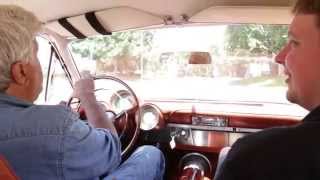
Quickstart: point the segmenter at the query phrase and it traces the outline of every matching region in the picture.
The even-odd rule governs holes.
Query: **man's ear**
[[[22,85],[26,83],[27,82],[26,69],[26,64],[22,62],[18,61],[20,62],[17,62],[11,65],[11,72],[12,80],[17,84]]]

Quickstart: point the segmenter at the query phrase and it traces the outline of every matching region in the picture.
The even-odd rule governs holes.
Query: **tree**
[[[153,35],[151,31],[128,31],[124,32],[116,32],[109,36],[100,36],[90,37],[86,39],[73,42],[71,46],[73,52],[79,54],[83,57],[91,57],[92,60],[99,60],[103,59],[105,60],[114,58],[116,56],[121,56],[125,55],[138,56],[144,51],[149,51],[151,48],[151,44],[153,39]]]
[[[152,31],[127,31],[125,32],[116,32],[109,36],[100,36],[90,37],[86,39],[82,40],[77,40],[71,44],[71,49],[74,53],[78,54],[83,57],[93,60],[97,61],[97,70],[99,71],[106,72],[118,70],[121,73],[125,74],[135,72],[139,67],[140,60],[142,55],[150,51],[152,46],[153,39],[153,35]]]
[[[248,25],[229,25],[226,32],[227,34],[227,38],[226,49],[228,54],[233,55],[238,51],[245,50],[249,51],[253,55],[272,55],[276,54],[287,41],[287,37],[288,25],[262,25],[250,24]]]
[[[226,46],[227,54],[233,56],[262,56],[273,57],[283,47],[287,40],[288,36],[287,37],[288,25],[266,25],[250,24],[248,25],[229,25],[226,32],[227,37],[227,41]],[[279,72],[279,67],[272,62],[269,62],[269,66],[271,71],[270,74],[272,76],[277,76]],[[246,67],[237,66],[237,69],[244,69],[244,73],[246,71]],[[238,64],[244,65],[245,63],[243,62]],[[247,63],[249,60],[246,60]]]

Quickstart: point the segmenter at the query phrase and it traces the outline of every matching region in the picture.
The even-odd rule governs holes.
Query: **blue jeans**
[[[142,146],[137,149],[133,154],[114,171],[104,178],[104,180],[162,180],[165,168],[165,161],[164,157],[162,153],[158,148],[151,146]]]

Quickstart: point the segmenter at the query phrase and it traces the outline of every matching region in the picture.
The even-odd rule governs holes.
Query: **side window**
[[[50,43],[47,39],[41,37],[37,37],[38,47],[38,58],[42,67],[43,81],[43,89],[41,93],[36,101],[36,104],[57,104],[61,101],[67,101],[71,94],[73,90],[71,85],[64,70],[60,61],[59,60]]]

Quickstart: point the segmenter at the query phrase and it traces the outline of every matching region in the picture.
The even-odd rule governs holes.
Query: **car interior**
[[[81,78],[81,72],[87,70],[94,76],[96,97],[105,107],[107,116],[112,118],[118,132],[122,145],[122,156],[124,160],[140,145],[155,145],[162,151],[166,160],[166,168],[164,179],[213,179],[218,165],[219,155],[222,149],[231,146],[238,138],[269,128],[299,124],[307,111],[288,102],[285,97],[286,87],[281,67],[274,62],[275,56],[287,39],[287,29],[292,17],[290,0],[137,0],[107,0],[54,0],[0,0],[1,4],[15,4],[33,12],[43,22],[43,28],[37,36],[39,47],[38,55],[44,75],[43,90],[35,104],[57,104],[61,101],[68,101],[67,105],[80,114],[81,119],[86,120],[85,113],[81,108],[81,102],[71,97],[73,84]]]

